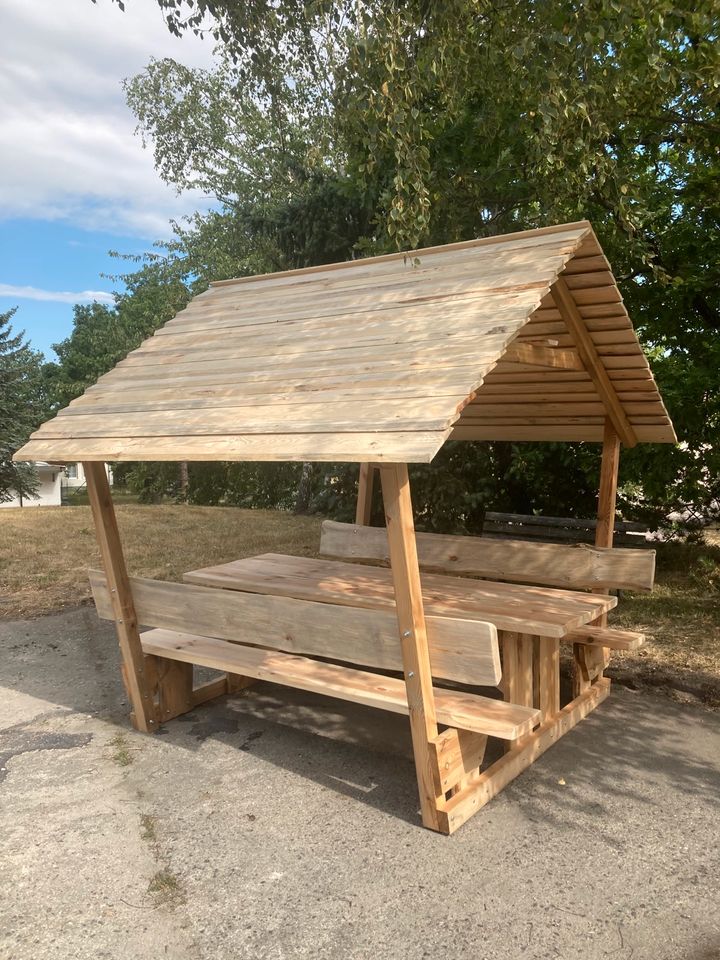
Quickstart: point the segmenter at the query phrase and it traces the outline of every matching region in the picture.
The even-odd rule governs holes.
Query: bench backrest
[[[130,586],[138,622],[143,625],[305,655],[323,657],[378,669],[403,671],[395,608],[380,610],[170,582],[131,578]],[[432,676],[478,686],[496,686],[502,678],[497,630],[494,624],[473,620],[427,616],[426,621]],[[98,615],[104,619],[115,620],[105,575],[98,571],[90,571],[90,580]]]
[[[655,551],[596,547],[583,544],[570,545],[489,538],[418,533],[416,538],[420,568],[446,573],[480,577],[486,579],[577,589],[629,589],[641,591],[651,591],[654,581]],[[326,521],[322,525],[320,551],[323,556],[346,559],[389,561],[386,529]]]

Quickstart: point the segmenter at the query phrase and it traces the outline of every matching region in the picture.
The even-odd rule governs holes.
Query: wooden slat
[[[434,768],[437,772],[437,787],[439,793],[448,792],[467,777],[474,775],[483,762],[487,743],[487,735],[451,728],[439,734],[430,744],[435,759]]]
[[[360,465],[358,488],[358,494],[356,508],[356,524],[369,526],[371,521],[373,492],[374,487],[375,469],[374,465],[369,463],[364,463]]]
[[[429,616],[492,622],[499,629],[512,631],[523,630],[546,636],[561,637],[569,630],[595,619],[600,613],[615,606],[615,599],[553,588],[493,582],[424,573],[422,577],[424,605]],[[326,560],[267,554],[184,574],[186,582],[227,589],[293,597],[374,609],[392,608],[394,603],[390,575],[385,568]]]
[[[31,440],[15,455],[18,460],[49,460],[61,462],[134,461],[145,459],[156,461],[223,461],[328,461],[360,462],[402,458],[407,462],[429,462],[447,437],[444,432],[395,432],[358,434],[349,432],[334,435],[321,433],[224,436],[204,436],[137,438],[106,438]]]
[[[146,653],[220,670],[232,672],[279,684],[402,714],[408,713],[405,685],[402,680],[282,653],[255,648],[214,638],[161,629],[144,632],[140,638]],[[440,722],[462,729],[506,739],[516,739],[533,728],[538,712],[524,707],[518,707],[488,698],[435,688],[433,693]]]
[[[379,669],[400,670],[403,664],[397,637],[397,626],[393,610],[362,608],[325,602],[313,602],[288,597],[210,589],[201,586],[132,578],[130,584],[138,620],[143,625],[210,635],[226,640],[256,644],[288,652],[339,659]],[[501,675],[496,628],[491,624],[451,617],[429,617],[428,630],[432,667],[435,676],[477,685],[496,685]],[[91,571],[90,580],[99,617],[108,618],[111,611],[105,578],[99,572]]]
[[[542,442],[551,441],[574,442],[602,442],[603,424],[581,426],[569,424],[564,426],[513,426],[509,425],[499,426],[454,426],[450,435],[449,440],[474,441],[484,441],[501,440],[517,442]],[[638,442],[659,443],[673,443],[677,441],[671,425],[667,425],[638,425],[634,431]]]
[[[620,549],[600,550],[584,545],[572,546],[556,544],[418,533],[417,544],[421,567],[457,574],[566,587],[590,589],[594,587],[651,590],[654,581],[655,556],[653,551]],[[320,550],[323,555],[361,560],[387,560],[388,550],[385,530],[327,521],[323,521]]]

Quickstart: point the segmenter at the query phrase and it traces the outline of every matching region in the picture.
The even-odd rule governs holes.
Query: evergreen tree
[[[24,340],[24,331],[14,334],[11,322],[17,307],[0,315],[0,502],[7,502],[16,496],[37,498],[37,474],[32,464],[13,463],[12,456],[44,418],[48,408],[45,399],[42,368],[42,354],[32,350]]]

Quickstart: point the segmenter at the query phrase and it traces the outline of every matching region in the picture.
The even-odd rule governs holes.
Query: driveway
[[[300,960],[412,960],[466,957],[473,960],[596,960],[717,960],[720,956],[720,717],[615,686],[609,700],[449,839],[420,828],[406,719],[262,684],[231,700],[225,698],[170,723],[155,738],[135,733],[128,725],[112,628],[83,608],[35,621],[0,623],[0,957],[15,960]]]

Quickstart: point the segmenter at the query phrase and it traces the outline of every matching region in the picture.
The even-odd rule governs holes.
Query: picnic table
[[[422,824],[445,835],[453,832],[604,700],[611,684],[604,674],[610,649],[634,649],[643,637],[607,626],[615,589],[650,590],[654,579],[655,552],[614,547],[620,445],[678,441],[610,268],[589,222],[581,222],[276,274],[219,280],[31,436],[14,459],[83,463],[104,572],[90,572],[97,613],[115,624],[133,725],[146,733],[220,695],[266,680],[405,714],[409,719]],[[356,524],[323,523],[319,560],[267,554],[192,572],[179,584],[128,576],[104,463],[160,461],[359,463]],[[408,464],[429,464],[447,441],[601,443],[597,519],[589,544],[561,544],[469,537],[415,531]],[[572,698],[560,703],[559,644],[572,644]],[[488,736],[503,741],[505,754],[492,762],[484,755]],[[194,665],[218,669],[224,676],[197,685]]]

